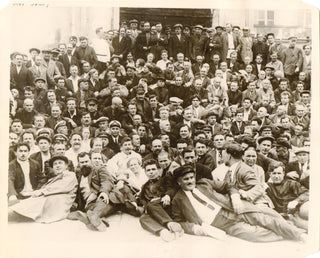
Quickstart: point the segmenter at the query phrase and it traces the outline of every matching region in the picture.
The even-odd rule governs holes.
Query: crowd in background
[[[288,37],[289,45],[285,47],[273,33],[252,35],[249,28],[229,25],[208,28],[178,24],[163,27],[161,21],[154,24],[133,20],[121,23],[119,30],[96,29],[96,38],[70,36],[68,43],[59,43],[56,48],[39,50],[35,45],[28,54],[13,52],[10,57],[10,87],[9,206],[17,213],[41,222],[51,222],[67,218],[80,220],[93,230],[104,231],[108,225],[106,217],[119,210],[140,218],[141,225],[150,232],[160,235],[167,240],[185,233],[216,236],[222,233],[203,227],[190,227],[190,223],[202,225],[199,221],[192,221],[180,206],[179,190],[187,191],[189,185],[186,180],[209,184],[212,192],[231,197],[229,205],[218,208],[220,216],[221,210],[241,214],[241,202],[250,203],[262,214],[289,221],[301,229],[307,230],[309,181],[309,171],[311,76],[311,43],[297,47],[297,36]],[[247,233],[241,234],[231,226],[226,227],[216,223],[214,228],[219,228],[231,235],[253,241],[272,241],[279,238],[300,239],[300,230],[285,234],[262,223],[257,225],[270,231],[267,239],[260,236],[247,237],[252,230],[245,228],[263,219],[245,218],[245,226],[239,227]],[[197,212],[203,223],[207,214],[202,210]],[[197,208],[196,200],[186,195]]]

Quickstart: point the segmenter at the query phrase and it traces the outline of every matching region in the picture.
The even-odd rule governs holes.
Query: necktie
[[[218,163],[219,165],[223,163],[222,158],[222,150],[218,150]]]
[[[211,210],[215,210],[215,209],[212,205],[208,203],[204,200],[199,197],[196,193],[193,192],[195,191],[191,191],[192,194],[195,199],[202,204],[207,207],[211,209]]]

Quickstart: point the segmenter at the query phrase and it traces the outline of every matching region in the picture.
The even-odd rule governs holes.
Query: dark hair
[[[176,141],[176,145],[179,144],[184,143],[188,145],[188,141],[182,138],[181,138]]]
[[[268,167],[268,170],[267,170],[269,174],[275,169],[279,167],[282,167],[285,174],[285,166],[282,162],[278,161],[273,161],[275,162],[271,162]]]
[[[157,168],[159,168],[158,162],[154,159],[148,159],[144,161],[143,164],[143,166],[144,170],[147,166],[152,165],[156,165]]]
[[[25,146],[29,149],[27,150],[30,151],[30,145],[26,142],[18,142],[14,147],[14,151],[16,152],[18,148],[23,147],[21,146]]]
[[[197,143],[204,144],[207,148],[208,146],[208,140],[204,139],[199,139],[194,142],[194,145],[195,147]]]
[[[241,147],[238,143],[234,142],[227,142],[224,144],[224,148],[228,154],[230,154],[233,158],[237,159],[241,159],[243,154],[243,151]]]
[[[81,152],[77,155],[77,159],[79,162],[79,158],[84,158],[82,157],[88,156],[90,159],[90,154],[87,152]]]
[[[196,155],[196,153],[193,147],[189,146],[183,150],[182,154],[183,158],[187,152],[188,153],[194,152]]]

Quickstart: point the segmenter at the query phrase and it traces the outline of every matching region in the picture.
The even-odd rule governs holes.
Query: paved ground
[[[239,257],[305,257],[305,245],[297,242],[284,241],[271,243],[252,243],[234,238],[230,237],[224,242],[206,237],[201,237],[186,235],[179,239],[169,243],[164,242],[158,237],[156,237],[141,228],[138,219],[125,214],[118,214],[109,218],[109,222],[110,226],[106,232],[95,232],[88,230],[86,226],[78,221],[70,221],[66,220],[51,224],[41,224],[30,222],[18,222],[8,224],[8,232],[7,236],[8,244],[7,254],[0,254],[0,256],[7,257],[90,257],[157,257],[161,258],[170,257]]]

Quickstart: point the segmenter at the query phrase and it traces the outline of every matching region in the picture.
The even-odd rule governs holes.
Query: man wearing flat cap
[[[297,161],[290,162],[287,164],[285,169],[286,173],[286,177],[290,178],[301,183],[309,189],[309,182],[310,164],[310,160],[309,155],[310,151],[308,147],[298,147],[294,150],[297,160]]]
[[[84,36],[82,36],[79,38],[80,44],[80,46],[75,49],[73,56],[77,58],[79,65],[84,63],[85,61],[89,62],[89,63],[92,67],[96,67],[98,60],[94,49],[88,45],[88,38]]]
[[[182,53],[182,54],[186,55],[188,51],[187,50],[186,46],[187,42],[187,38],[182,34],[182,30],[183,26],[180,24],[176,24],[172,27],[174,28],[174,33],[169,39],[169,43],[168,47],[169,53],[169,57],[176,59],[178,53]]]
[[[203,179],[196,182],[194,169],[188,166],[183,166],[176,169],[173,176],[180,188],[172,202],[172,212],[174,221],[179,222],[186,233],[203,236],[208,236],[222,240],[226,240],[226,234],[250,241],[266,242],[287,239],[301,241],[306,237],[301,230],[283,220],[280,214],[275,215],[275,212],[269,208],[261,208],[243,200],[239,200],[241,210],[235,211],[231,204],[230,199],[228,195],[223,195],[218,192],[214,181]]]
[[[290,83],[294,81],[297,77],[298,73],[301,71],[303,60],[303,53],[302,49],[298,48],[296,45],[297,41],[297,37],[296,36],[292,36],[288,38],[289,42],[289,47],[284,51],[283,56],[283,64],[285,77],[289,79]]]
[[[193,28],[195,29],[195,33],[191,39],[191,55],[190,57],[192,61],[196,61],[196,57],[199,56],[204,56],[205,51],[205,47],[206,37],[202,35],[203,27],[202,25],[197,25]]]

